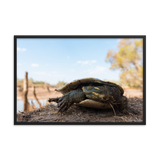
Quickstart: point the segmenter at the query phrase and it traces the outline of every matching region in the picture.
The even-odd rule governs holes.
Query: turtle
[[[127,107],[127,97],[123,96],[124,92],[123,88],[119,85],[115,83],[108,81],[103,81],[97,78],[85,78],[81,79],[78,79],[71,82],[58,89],[54,90],[60,92],[64,95],[62,97],[54,98],[49,98],[48,102],[52,102],[52,101],[56,102],[59,109],[58,113],[59,112],[63,112],[67,110],[72,104],[76,104],[76,106],[93,108],[100,109],[113,109],[115,115],[114,105],[115,106],[119,106],[120,111],[124,111]]]

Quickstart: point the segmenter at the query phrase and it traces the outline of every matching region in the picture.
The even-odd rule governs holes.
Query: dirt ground
[[[43,108],[37,109],[33,111],[27,112],[19,112],[17,115],[17,122],[45,122],[88,122],[86,123],[93,122],[128,122],[132,123],[135,122],[140,123],[138,122],[143,122],[143,98],[142,91],[133,89],[125,89],[125,94],[123,95],[127,96],[128,100],[128,107],[135,110],[138,113],[129,112],[126,114],[119,112],[119,111],[118,107],[117,110],[115,107],[116,115],[115,117],[112,109],[107,110],[89,109],[91,108],[80,107],[73,105],[64,113],[63,114],[57,113],[58,109],[55,103],[49,103],[45,106]],[[46,97],[50,98],[57,97],[61,96],[61,94],[57,94],[56,92],[52,91],[51,93],[46,96]],[[36,92],[39,93],[39,98],[40,96],[40,92]]]

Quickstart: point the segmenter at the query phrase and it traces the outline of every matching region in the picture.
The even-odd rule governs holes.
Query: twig
[[[111,103],[109,103],[111,106],[113,110],[115,117],[116,115],[116,113]]]
[[[40,107],[41,109],[42,107],[42,106],[37,97],[35,91],[35,86],[33,86],[33,93],[34,97],[39,105]]]

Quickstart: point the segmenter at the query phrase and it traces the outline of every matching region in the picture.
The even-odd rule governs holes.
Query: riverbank
[[[37,98],[40,99],[47,99],[51,98],[58,97],[62,96],[62,94],[54,90],[57,88],[49,88],[49,92],[47,89],[48,88],[39,87],[38,86],[35,90]],[[33,93],[33,88],[30,88],[29,86],[28,91],[28,96],[27,96],[29,100],[33,100],[35,99]],[[19,87],[17,87],[17,100],[22,100],[22,92],[21,92]]]
[[[115,117],[112,109],[108,110],[100,110],[87,108],[83,107],[79,107],[75,105],[72,105],[65,113],[61,114],[57,114],[58,109],[55,103],[49,103],[41,108],[33,110],[35,111],[25,112],[19,112],[17,115],[17,121],[20,122],[88,122],[86,123],[93,122],[131,122],[129,123],[135,122],[140,123],[138,122],[143,122],[143,99],[142,92],[139,90],[130,90],[126,89],[124,95],[126,95],[128,99],[128,106],[130,109],[134,109],[136,111],[135,113],[131,112],[129,112],[125,114],[120,113],[118,109],[114,109],[116,110],[116,115]],[[53,96],[58,97],[57,93],[55,92],[54,94],[50,92],[50,96]]]
[[[116,116],[114,116],[113,110],[109,109],[110,110],[101,110],[82,107],[80,107],[73,105],[64,113],[62,114],[58,113],[58,109],[56,105],[52,104],[49,104],[44,107],[40,109],[37,109],[33,111],[24,113],[25,112],[21,112],[17,114],[17,121],[20,122],[29,122],[27,123],[34,122],[57,122],[55,123],[62,122],[83,122],[87,123],[94,122],[127,122],[131,123],[134,122],[138,123],[143,122],[143,99],[141,98],[129,98],[128,101],[128,105],[130,109],[134,109],[136,111],[135,113],[131,112],[129,112],[126,114],[121,113],[118,109],[114,109],[116,110]]]

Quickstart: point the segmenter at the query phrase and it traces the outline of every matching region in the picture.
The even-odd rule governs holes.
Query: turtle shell
[[[99,79],[95,78],[82,78],[84,79],[79,79],[71,82],[58,89],[54,89],[57,91],[62,92],[60,93],[65,94],[73,90],[77,89],[81,86],[92,84],[99,84],[111,86],[116,87],[114,86],[118,87],[121,93],[122,96],[124,93],[124,91],[122,87],[114,83],[107,81],[103,81]]]
[[[110,104],[97,101],[91,99],[87,99],[80,102],[81,103],[76,103],[77,106],[84,107],[92,108],[97,109],[111,109],[112,108]]]

